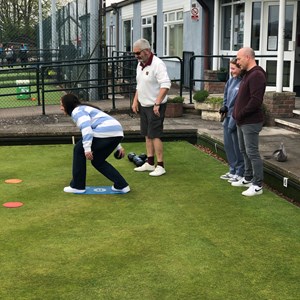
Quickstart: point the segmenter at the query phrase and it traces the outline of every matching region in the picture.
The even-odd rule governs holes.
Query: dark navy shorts
[[[140,112],[140,123],[141,133],[142,135],[152,139],[155,138],[159,138],[162,136],[163,132],[163,124],[165,115],[166,107],[166,103],[162,104],[161,104],[159,108],[160,116],[155,115],[153,111],[153,106],[149,107],[144,107],[140,106],[139,108]]]

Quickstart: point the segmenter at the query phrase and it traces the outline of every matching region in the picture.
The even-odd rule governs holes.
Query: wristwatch
[[[160,104],[159,103],[155,103],[154,106],[160,106]]]

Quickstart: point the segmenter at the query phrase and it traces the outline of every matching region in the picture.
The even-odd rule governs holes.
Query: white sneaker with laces
[[[243,176],[239,181],[233,182],[231,184],[232,186],[241,187],[250,187],[252,185],[251,181],[247,181]]]
[[[76,189],[69,186],[64,188],[64,192],[69,193],[73,193],[78,194],[85,193],[85,189],[83,190]]]
[[[220,179],[227,180],[228,180],[232,178],[233,178],[234,174],[232,174],[228,172],[225,174],[220,176]]]
[[[261,195],[263,192],[263,188],[259,186],[255,185],[251,185],[246,191],[242,192],[242,195],[247,196],[252,196]]]
[[[166,173],[166,171],[163,167],[158,165],[153,172],[149,173],[150,176],[160,176]]]
[[[230,183],[235,182],[236,182],[242,179],[242,177],[237,175],[235,175],[227,181]]]
[[[111,187],[112,191],[123,193],[127,193],[130,192],[130,187],[128,186],[124,187],[126,188],[121,189],[117,189],[113,186]]]
[[[145,162],[142,166],[134,168],[134,171],[142,172],[145,171],[153,171],[155,170],[155,166],[153,165],[148,164],[150,163]]]

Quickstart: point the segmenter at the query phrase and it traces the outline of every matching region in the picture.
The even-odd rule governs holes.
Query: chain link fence
[[[104,36],[98,32],[102,32],[101,25],[104,20],[104,12],[102,7],[95,6],[97,1],[77,0],[56,7],[56,9],[51,9],[51,1],[42,1],[42,18],[37,13],[40,4],[38,0],[28,0],[28,6],[33,5],[35,12],[17,15],[14,11],[25,11],[24,2],[23,7],[17,6],[16,1],[8,0],[6,4],[1,0],[0,7],[0,108],[39,105],[44,101],[48,104],[59,104],[61,95],[71,88],[78,92],[80,98],[87,100],[101,100],[108,96],[108,87],[100,90],[99,86],[108,86],[107,82],[103,83],[99,78],[109,78],[109,64],[102,61],[107,57],[107,52],[103,42]],[[19,18],[24,22],[9,22],[10,19],[15,20]],[[25,22],[30,18],[31,22]]]

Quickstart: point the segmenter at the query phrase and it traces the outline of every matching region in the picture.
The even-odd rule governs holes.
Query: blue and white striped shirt
[[[90,106],[84,105],[80,105],[73,110],[71,115],[73,120],[81,131],[83,140],[83,147],[85,152],[90,152],[93,138],[123,137],[124,136],[123,129],[120,123],[114,118],[100,110]]]

